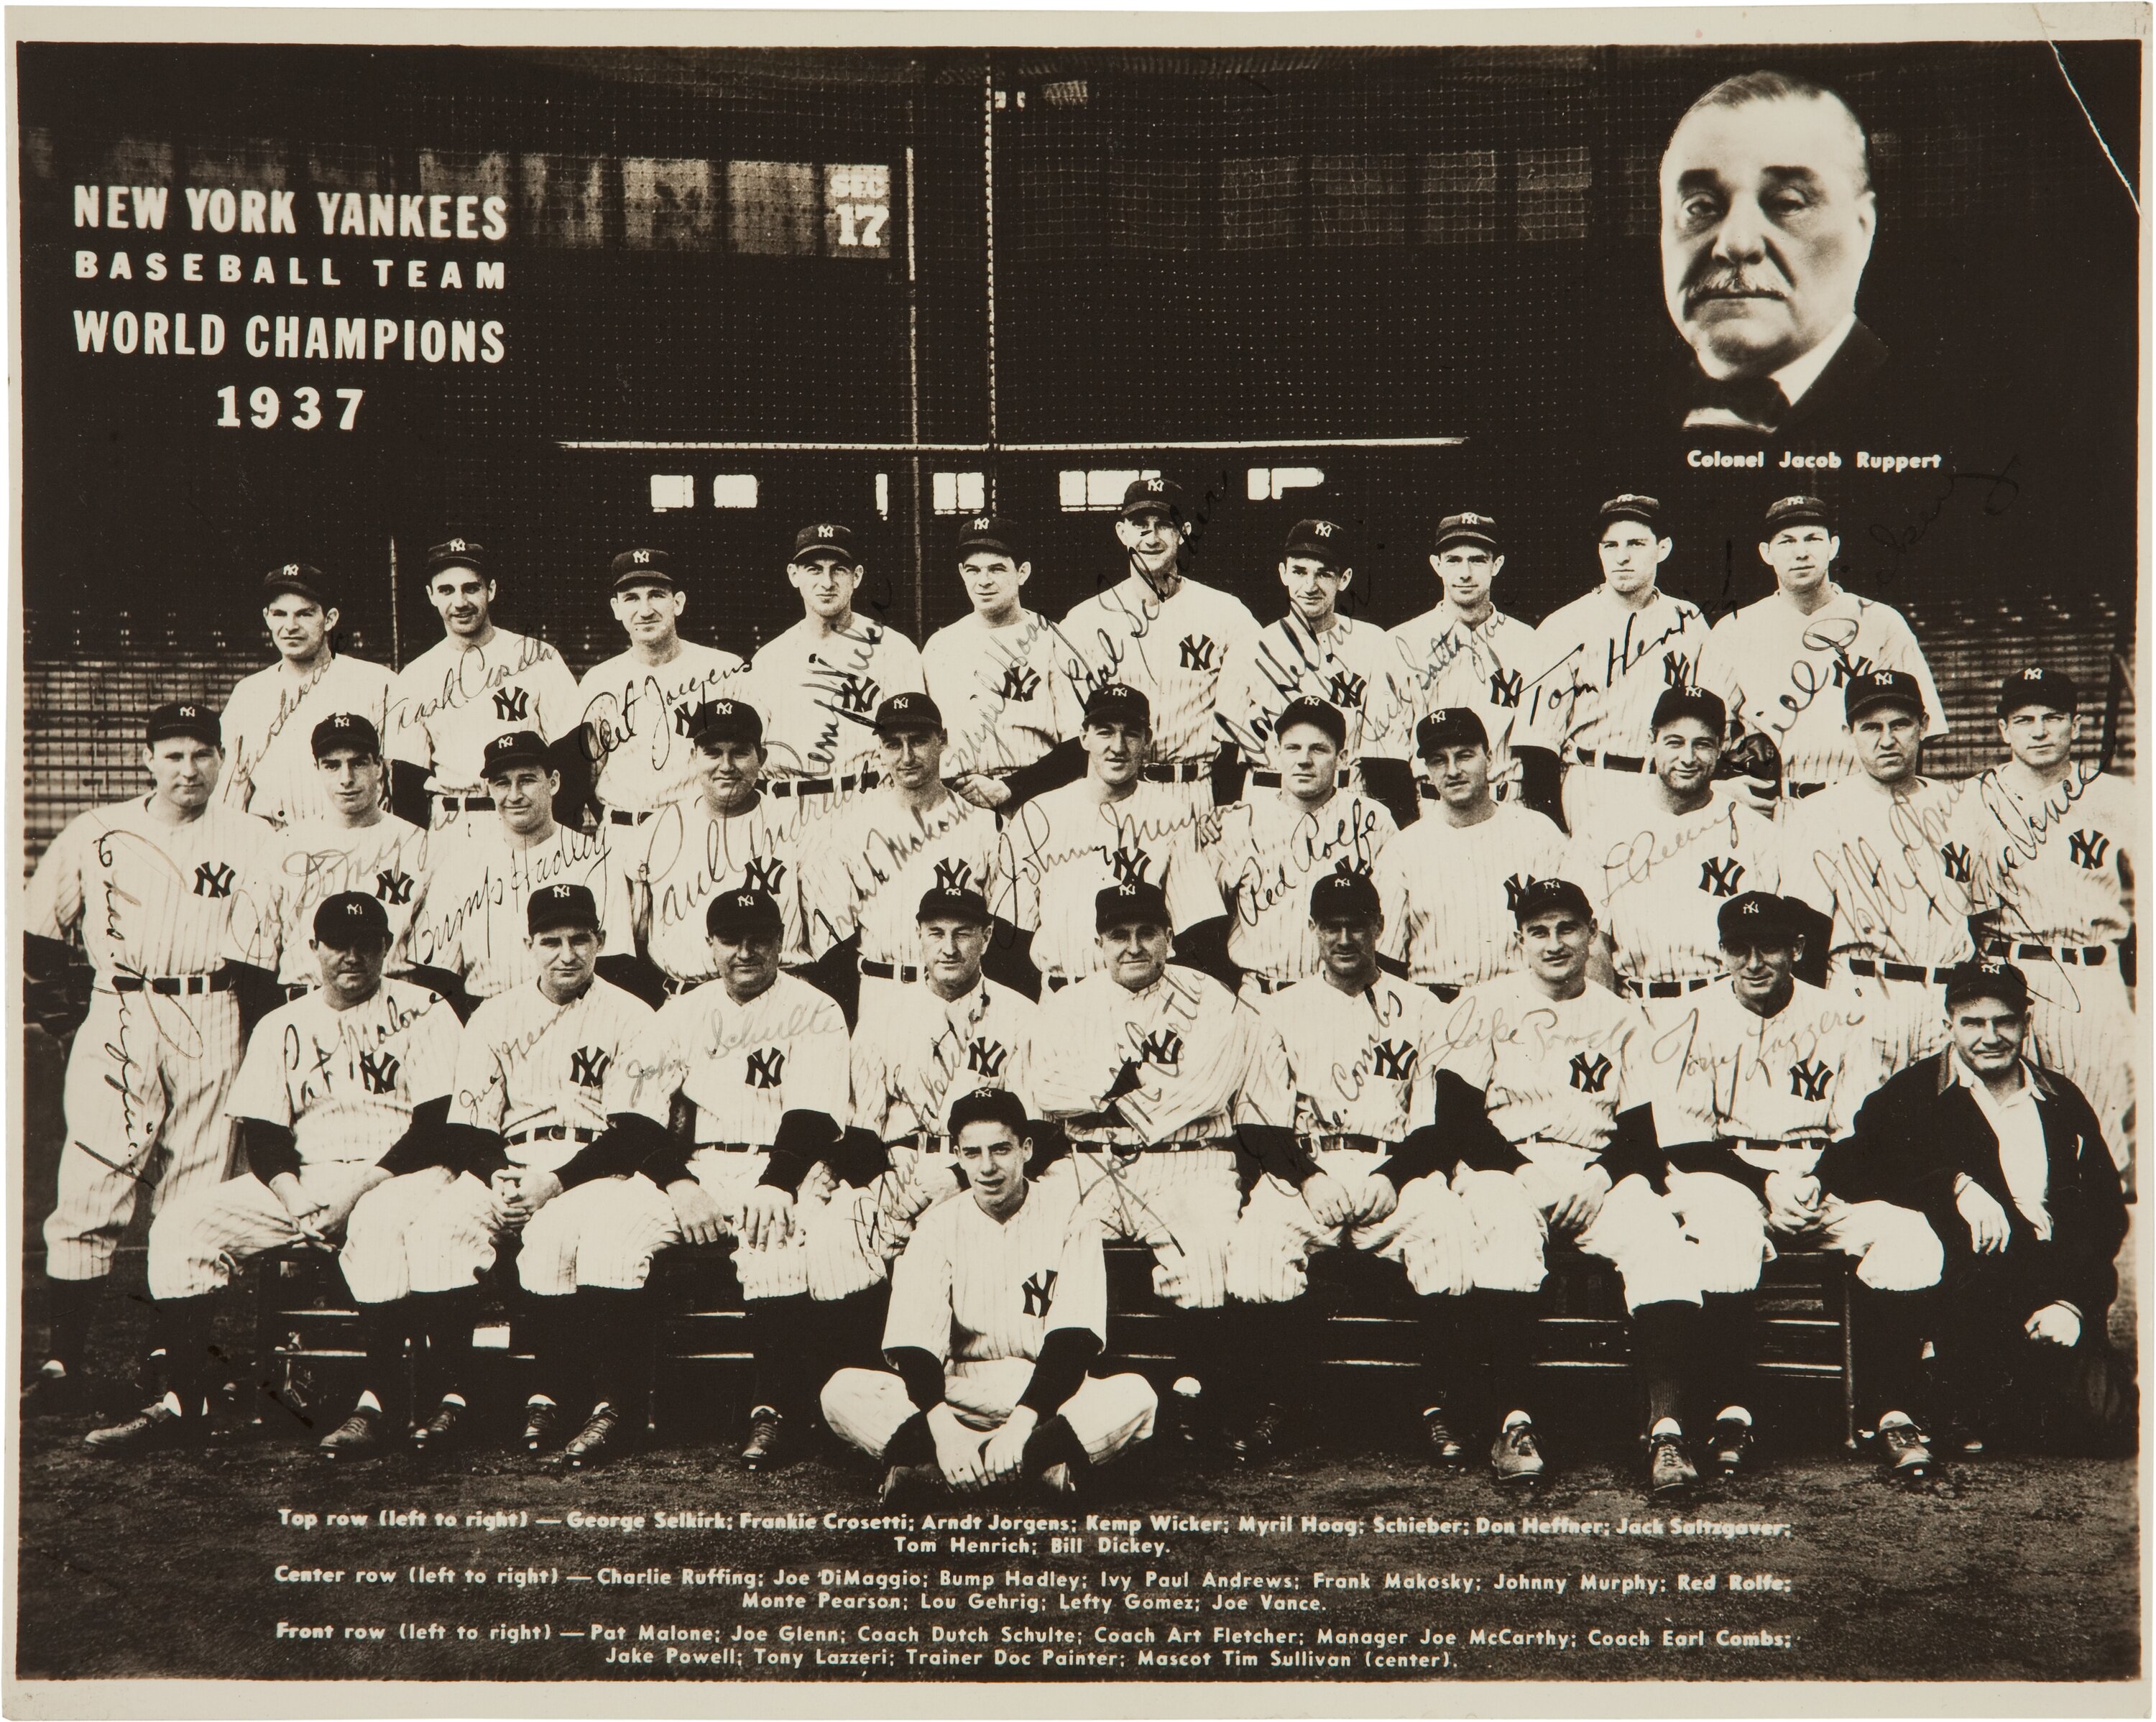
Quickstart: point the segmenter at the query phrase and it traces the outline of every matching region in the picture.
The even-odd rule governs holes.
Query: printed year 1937
[[[278,390],[264,385],[254,388],[247,398],[248,414],[243,419],[237,386],[229,385],[215,391],[222,411],[216,422],[220,428],[240,428],[244,423],[259,429],[269,429],[284,420],[300,430],[312,430],[326,422],[321,391],[308,386],[290,391],[290,412]],[[336,428],[346,432],[354,429],[365,391],[348,388],[334,390],[336,398],[343,404],[336,419]]]

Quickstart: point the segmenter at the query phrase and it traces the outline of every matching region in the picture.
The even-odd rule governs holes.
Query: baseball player
[[[2029,1028],[2038,1061],[2071,1079],[2090,1101],[2123,1171],[2133,1142],[2134,997],[2133,972],[2133,796],[2124,781],[2072,756],[2078,733],[2078,694],[2069,676],[2037,666],[2005,678],[1997,703],[1999,729],[2011,757],[1964,789],[1960,835],[1971,854],[1971,899],[1982,918],[1987,953],[2012,959],[2031,977]]]
[[[266,843],[254,871],[235,888],[224,953],[226,961],[272,977],[288,999],[317,984],[320,973],[308,943],[316,907],[330,896],[357,891],[382,902],[391,929],[392,968],[402,962],[404,935],[428,871],[428,833],[385,810],[383,793],[386,772],[378,732],[370,717],[346,712],[326,717],[313,728],[311,748],[327,812],[295,819]]]
[[[1158,1406],[1152,1386],[1136,1372],[1096,1378],[1087,1372],[1106,1346],[1106,1270],[1098,1236],[1028,1175],[1033,1153],[1024,1105],[1007,1091],[983,1091],[957,1100],[949,1119],[959,1161],[968,1179],[968,1198],[943,1203],[926,1216],[896,1267],[883,1344],[888,1370],[844,1369],[825,1384],[821,1405],[831,1429],[886,1466],[881,1498],[890,1504],[914,1477],[967,1493],[1023,1477],[1061,1495],[1078,1493],[1091,1467],[1113,1460],[1151,1436]]]
[[[1917,773],[1926,717],[1921,685],[1907,671],[1875,671],[1852,678],[1844,693],[1845,721],[1866,771],[1794,805],[1782,823],[1783,890],[1831,922],[1827,984],[1851,995],[1878,1036],[1887,1071],[1897,1071],[1939,1049],[1947,1033],[1935,990],[1948,973],[1973,955],[1972,847],[1959,834],[1956,808],[1965,785],[1924,778]]]
[[[716,977],[705,919],[711,902],[726,892],[745,888],[765,891],[780,903],[786,924],[786,952],[790,961],[802,956],[798,871],[788,831],[793,806],[774,799],[761,786],[765,756],[761,717],[746,700],[722,697],[703,706],[690,720],[696,774],[691,785],[660,804],[650,819],[633,832],[613,828],[608,849],[607,924],[615,928],[614,948],[632,943],[637,957],[657,969],[665,994],[680,993]]]
[[[497,583],[485,574],[483,546],[459,537],[429,550],[426,594],[444,622],[444,638],[404,666],[393,686],[385,736],[390,750],[393,803],[411,821],[459,840],[489,829],[483,815],[494,810],[482,768],[486,745],[506,730],[529,731],[548,743],[572,738],[552,763],[583,777],[585,755],[578,742],[581,712],[574,676],[552,646],[542,640],[497,628],[490,619]]]
[[[1291,1121],[1294,1144],[1284,1169],[1263,1175],[1253,1186],[1230,1238],[1227,1276],[1246,1355],[1280,1360],[1264,1374],[1262,1398],[1250,1421],[1230,1435],[1230,1449],[1245,1461],[1262,1458],[1278,1437],[1283,1406],[1311,1401],[1316,1382],[1281,1375],[1291,1360],[1309,1359],[1292,1304],[1307,1288],[1307,1261],[1319,1247],[1348,1246],[1402,1262],[1417,1293],[1457,1297],[1468,1290],[1471,1236],[1466,1211],[1442,1174],[1418,1176],[1397,1187],[1383,1173],[1393,1149],[1421,1130],[1434,1129],[1434,1084],[1441,1051],[1432,1026],[1440,1007],[1422,989],[1379,971],[1375,954],[1383,918],[1378,893],[1366,873],[1350,871],[1322,876],[1303,897],[1322,955],[1321,973],[1262,999],[1258,1010],[1271,1051],[1256,1067],[1278,1084],[1262,1109]]]
[[[1849,593],[1830,577],[1841,547],[1825,503],[1815,496],[1779,498],[1766,510],[1758,553],[1776,576],[1776,592],[1722,619],[1713,632],[1733,683],[1732,709],[1744,731],[1768,737],[1781,755],[1784,780],[1779,789],[1788,799],[1803,799],[1834,783],[1863,774],[1863,766],[1841,718],[1839,695],[1852,676],[1877,669],[1902,671],[1915,677],[1924,701],[1930,737],[1944,736],[1948,727],[1939,696],[1916,637],[1901,614],[1888,605]]]
[[[24,902],[25,1013],[57,1035],[74,1029],[63,1093],[65,1122],[55,1204],[43,1226],[52,1332],[42,1367],[31,1383],[28,1408],[66,1411],[80,1402],[87,1334],[121,1236],[146,1190],[153,1211],[225,1177],[231,1133],[223,1104],[243,1049],[233,975],[218,970],[236,887],[274,834],[265,822],[213,802],[223,757],[218,717],[207,704],[161,705],[148,714],[142,762],[153,785],[148,794],[87,811],[69,822],[39,861]],[[86,1017],[69,997],[69,942],[78,942],[93,972]]]
[[[1545,811],[1558,804],[1558,772],[1562,768],[1562,805],[1568,829],[1576,830],[1599,808],[1629,811],[1642,794],[1638,778],[1648,769],[1651,713],[1662,692],[1672,686],[1705,686],[1727,698],[1729,680],[1698,607],[1659,590],[1656,573],[1673,547],[1661,525],[1661,503],[1656,498],[1625,492],[1601,505],[1599,550],[1604,583],[1546,617],[1523,663],[1527,678],[1510,742],[1522,770],[1522,794]]]
[[[1532,880],[1556,876],[1566,854],[1565,835],[1547,815],[1515,802],[1496,803],[1491,790],[1491,753],[1482,717],[1469,707],[1445,707],[1427,715],[1416,724],[1416,746],[1436,805],[1383,847],[1370,870],[1385,912],[1378,949],[1382,964],[1450,1004],[1466,988],[1519,968],[1522,962],[1513,912],[1521,893]]]
[[[154,1306],[153,1374],[162,1382],[160,1396],[135,1416],[85,1437],[93,1452],[125,1454],[198,1440],[206,1425],[206,1398],[223,1365],[213,1334],[222,1293],[238,1263],[267,1252],[303,1243],[330,1248],[360,1196],[427,1154],[445,1117],[461,1030],[453,1009],[430,990],[382,976],[391,935],[379,901],[351,892],[324,900],[313,922],[321,985],[269,1014],[256,1028],[224,1100],[227,1116],[237,1123],[249,1170],[228,1180],[201,1183],[167,1203],[149,1231],[146,1280]],[[370,1450],[366,1426],[379,1423],[400,1372],[403,1333],[378,1326],[371,1330],[367,1385],[352,1416],[319,1444],[326,1457]]]
[[[1164,478],[1142,478],[1129,486],[1115,530],[1128,558],[1128,577],[1073,607],[1063,623],[1063,635],[1077,655],[1090,688],[1120,681],[1147,695],[1153,722],[1153,758],[1145,774],[1152,781],[1177,785],[1195,813],[1215,800],[1208,783],[1224,741],[1217,697],[1223,669],[1234,652],[1253,648],[1259,627],[1240,599],[1186,578],[1180,565],[1188,529],[1180,486]]]
[[[1849,1201],[1822,1190],[1822,1158],[1844,1153],[1857,1109],[1881,1079],[1875,1039],[1839,997],[1796,978],[1803,916],[1784,898],[1751,890],[1721,903],[1717,917],[1727,978],[1666,1008],[1651,1055],[1665,1081],[1654,1103],[1656,1133],[1671,1166],[1666,1180],[1702,1285],[1704,1336],[1698,1377],[1705,1401],[1719,1405],[1710,1447],[1714,1468],[1727,1476],[1747,1468],[1755,1428],[1749,1389],[1758,1348],[1755,1292],[1776,1240],[1839,1250],[1854,1259],[1860,1309],[1852,1324],[1859,1391],[1883,1396],[1872,1416],[1904,1409],[1907,1383],[1889,1385],[1893,1372],[1876,1354],[1879,1339],[1922,1329],[1922,1293],[1940,1279],[1941,1245],[1920,1212],[1877,1200]]]
[[[1387,1175],[1401,1181],[1435,1170],[1449,1170],[1479,1233],[1471,1303],[1460,1311],[1461,1428],[1496,1421],[1491,1463],[1501,1483],[1535,1481],[1544,1467],[1527,1402],[1533,1315],[1529,1294],[1543,1284],[1546,1234],[1568,1235],[1577,1249],[1615,1265],[1630,1316],[1631,1350],[1645,1390],[1649,1490],[1658,1496],[1688,1488],[1697,1474],[1685,1451],[1681,1413],[1682,1384],[1697,1353],[1702,1305],[1697,1262],[1661,1190],[1666,1171],[1650,1108],[1657,1078],[1649,1051],[1653,1035],[1638,1007],[1587,981],[1587,964],[1597,928],[1584,892],[1568,879],[1537,879],[1523,890],[1516,912],[1527,969],[1482,983],[1436,1014],[1441,1061],[1435,1100],[1444,1128],[1391,1157]]]
[[[552,1462],[572,1469],[593,1466],[619,1454],[641,1426],[654,1309],[645,1290],[654,1255],[675,1244],[733,1241],[732,1261],[743,1290],[755,1383],[743,1463],[753,1470],[778,1462],[813,1400],[815,1348],[800,1205],[828,1194],[847,1092],[848,1036],[838,1005],[813,987],[779,971],[784,928],[778,902],[762,891],[741,890],[714,898],[706,914],[720,982],[670,1000],[628,1053],[627,1090],[602,1136],[552,1174],[567,1192],[541,1206],[525,1227],[519,1271],[524,1290],[554,1306],[545,1319],[568,1325],[571,1350],[589,1366],[594,1390],[590,1414]]]
[[[1702,689],[1672,687],[1657,700],[1651,721],[1651,781],[1635,807],[1576,828],[1565,876],[1582,882],[1604,933],[1608,958],[1625,996],[1643,1001],[1648,1019],[1658,1025],[1682,1012],[1681,999],[1712,984],[1722,974],[1717,909],[1743,890],[1775,891],[1779,882],[1779,846],[1773,822],[1743,802],[1713,795],[1714,773],[1727,728],[1727,711],[1719,697]]]
[[[219,799],[223,805],[282,824],[326,811],[307,739],[321,719],[340,712],[362,717],[379,732],[386,719],[395,675],[382,665],[336,653],[331,640],[341,614],[328,599],[326,582],[320,571],[305,563],[289,563],[270,571],[264,578],[264,619],[280,656],[278,663],[241,679],[228,698],[219,722],[228,754],[228,768],[219,777]]]
[[[1083,778],[1032,799],[1005,815],[1005,871],[1010,884],[1010,920],[1030,937],[1029,959],[1051,990],[1097,970],[1105,962],[1095,931],[1096,902],[1101,890],[1121,882],[1150,882],[1163,891],[1174,935],[1188,942],[1196,929],[1222,920],[1222,903],[1217,885],[1196,848],[1192,809],[1188,798],[1169,786],[1149,781],[1142,775],[1151,748],[1150,705],[1142,691],[1111,682],[1087,694],[1080,740],[1087,766]]]
[[[1307,912],[1308,889],[1313,880],[1330,871],[1367,874],[1397,828],[1383,802],[1358,790],[1339,789],[1337,768],[1346,732],[1345,718],[1337,708],[1321,701],[1299,698],[1286,705],[1277,721],[1272,750],[1281,763],[1281,787],[1253,789],[1248,799],[1204,815],[1197,825],[1201,857],[1209,860],[1229,912],[1229,958],[1240,970],[1246,1002],[1318,974],[1321,966],[1317,935]]]
[[[491,830],[438,850],[408,931],[405,953],[410,967],[460,1005],[495,996],[532,979],[536,964],[526,939],[526,902],[536,891],[557,882],[580,884],[596,894],[606,889],[608,852],[603,835],[589,835],[555,822],[552,807],[562,787],[554,751],[535,731],[520,730],[496,737],[485,746],[480,769],[489,805],[496,810]]]
[[[577,701],[594,778],[593,790],[609,826],[639,825],[674,795],[693,785],[699,774],[690,726],[698,711],[727,689],[747,666],[737,654],[682,639],[677,627],[688,601],[666,551],[646,548],[626,550],[613,558],[611,609],[629,640],[628,650],[593,668],[578,686]]]
[[[1473,712],[1491,738],[1491,779],[1502,799],[1514,779],[1509,748],[1510,729],[1523,698],[1527,676],[1522,665],[1531,656],[1535,629],[1495,608],[1490,592],[1507,559],[1499,551],[1498,523],[1486,514],[1463,511],[1440,521],[1429,564],[1441,585],[1439,604],[1391,630],[1402,730],[1441,710],[1462,709]]]

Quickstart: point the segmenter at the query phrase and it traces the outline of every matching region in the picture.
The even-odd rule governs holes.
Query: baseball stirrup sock
[[[424,1401],[431,1404],[452,1393],[467,1398],[474,1349],[474,1330],[479,1315],[480,1292],[475,1286],[446,1292],[413,1294],[415,1324],[424,1341],[426,1375]]]
[[[1878,1419],[1889,1411],[1902,1411],[1922,1423],[1933,1408],[1918,1401],[1929,1397],[1922,1390],[1920,1355],[1935,1301],[1930,1291],[1884,1291],[1853,1280],[1850,1287],[1852,1364],[1860,1417],[1866,1427],[1876,1427]]]
[[[1645,1391],[1646,1421],[1648,1427],[1666,1418],[1683,1423],[1682,1384],[1691,1362],[1699,1353],[1702,1324],[1701,1306],[1674,1299],[1642,1306],[1632,1314],[1632,1344],[1635,1364]]]
[[[1752,1293],[1710,1293],[1703,1294],[1700,1360],[1696,1374],[1700,1398],[1697,1409],[1712,1416],[1727,1406],[1752,1409],[1753,1385],[1760,1341],[1757,1297]]]
[[[611,1403],[640,1429],[647,1411],[657,1312],[646,1289],[583,1288],[576,1296],[588,1307],[583,1337],[588,1348],[594,1401]]]
[[[70,1374],[80,1374],[84,1362],[89,1329],[100,1303],[108,1281],[104,1277],[82,1280],[58,1279],[48,1277],[44,1284],[50,1311],[47,1358],[62,1362]]]

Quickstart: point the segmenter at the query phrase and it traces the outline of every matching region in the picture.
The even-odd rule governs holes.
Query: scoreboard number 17
[[[265,385],[254,388],[248,398],[249,415],[244,422],[240,414],[238,387],[228,385],[215,392],[223,410],[216,423],[221,428],[239,428],[244,422],[264,430],[276,425],[284,413],[284,404],[278,391]],[[292,408],[289,421],[296,429],[311,430],[325,423],[321,391],[309,386],[291,391]],[[354,429],[364,393],[361,388],[339,388],[334,393],[342,405],[336,428],[346,432]]]

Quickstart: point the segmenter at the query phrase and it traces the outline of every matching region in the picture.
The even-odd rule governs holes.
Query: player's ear
[[[1432,553],[1426,558],[1434,574],[1442,576],[1442,566],[1439,554]]]
[[[337,626],[341,619],[341,612],[336,607],[326,607],[323,611],[326,632],[333,631]]]
[[[1656,561],[1658,564],[1668,558],[1673,548],[1673,540],[1666,537],[1657,538],[1656,544]]]
[[[1491,567],[1491,577],[1493,580],[1502,571],[1506,559],[1502,554],[1493,558]]]
[[[550,795],[558,795],[562,786],[562,778],[558,771],[550,770],[546,774],[549,789]]]
[[[1019,584],[1022,589],[1030,578],[1032,572],[1032,565],[1029,561],[1017,563],[1016,567]]]
[[[1828,558],[1830,563],[1840,558],[1841,542],[1838,535],[1830,535],[1828,542]]]
[[[1347,590],[1352,583],[1354,570],[1350,567],[1342,568],[1339,573],[1340,589],[1343,592]]]
[[[487,599],[490,604],[496,596],[497,588],[496,582],[490,578],[485,582]]]
[[[677,587],[673,592],[672,599],[673,614],[677,619],[685,613],[688,599],[688,594]]]
[[[1758,544],[1758,553],[1762,563],[1771,568],[1773,563],[1769,554],[1770,546],[1767,542],[1762,542]]]
[[[1034,1155],[1034,1144],[1030,1136],[1022,1136],[1019,1142],[1021,1156],[1021,1166],[1024,1170],[1030,1172]]]

